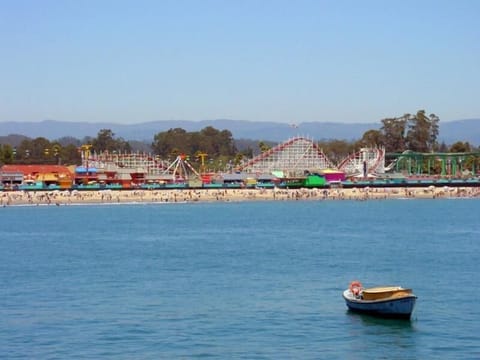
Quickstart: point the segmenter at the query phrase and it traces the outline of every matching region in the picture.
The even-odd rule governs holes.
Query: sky
[[[225,119],[290,123],[312,122],[370,123],[423,110],[436,114],[442,122],[480,117],[479,87],[480,83],[480,0],[393,0],[389,1],[351,0],[104,0],[0,0],[0,121],[39,121],[46,120],[100,122],[131,124],[161,120],[202,120]]]

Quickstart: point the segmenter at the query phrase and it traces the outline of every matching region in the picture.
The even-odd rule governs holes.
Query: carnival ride
[[[139,152],[135,153],[107,152],[109,151],[98,153],[90,151],[90,146],[85,146],[81,148],[82,154],[82,167],[88,172],[93,169],[105,172],[118,172],[134,174],[143,174],[142,179],[146,179],[173,182],[180,182],[187,181],[193,178],[200,178],[200,175],[189,162],[187,156],[183,154],[176,156],[174,160],[170,162],[169,159],[163,160],[158,156]]]
[[[181,155],[177,156],[175,160],[163,171],[162,175],[170,177],[173,182],[182,182],[190,180],[193,177],[199,179],[201,176],[193,167],[188,161],[186,155]]]
[[[303,176],[306,170],[311,171],[320,170],[330,168],[335,168],[334,166],[319,147],[311,140],[304,137],[294,137],[264,152],[250,160],[244,165],[239,167],[239,170],[248,173],[269,173],[275,171],[282,171],[288,177]]]
[[[344,173],[346,177],[369,178],[398,176],[396,175],[408,176],[438,174],[442,176],[460,176],[470,169],[469,173],[476,174],[480,153],[419,153],[408,151],[397,154],[386,154],[385,149],[381,147],[362,148],[358,151],[348,156],[337,165],[330,161],[319,146],[311,140],[305,137],[298,136],[290,139],[278,145],[239,165],[234,171],[256,177],[268,174],[286,178],[302,178],[308,173],[320,173],[329,170],[337,170]],[[162,159],[158,156],[144,153],[96,152],[91,150],[91,145],[85,145],[81,147],[82,153],[82,164],[87,174],[92,167],[104,172],[113,172],[137,174],[139,180],[175,182],[205,178],[206,170],[205,163],[206,153],[199,152],[196,154],[198,169],[192,166],[187,155],[177,155],[173,161],[169,159]],[[386,166],[386,157],[391,160]]]
[[[87,167],[96,167],[94,168],[110,171],[114,171],[120,169],[134,169],[140,172],[144,172],[148,174],[162,174],[168,166],[167,162],[159,157],[151,154],[141,153],[140,152],[134,153],[108,152],[108,151],[97,153],[89,150],[82,152],[82,166]]]
[[[281,172],[284,177],[302,177],[308,172],[319,172],[329,169],[337,169],[344,172],[349,176],[358,176],[381,173],[385,172],[385,152],[383,148],[363,148],[358,152],[347,157],[337,166],[331,162],[316,143],[305,137],[294,137],[264,152],[236,168],[238,172],[257,175],[264,174],[270,174],[274,172]],[[104,171],[129,171],[133,173],[143,173],[149,178],[155,178],[170,181],[187,181],[193,178],[201,178],[201,173],[205,172],[204,160],[207,154],[201,152],[197,156],[201,161],[199,172],[191,165],[186,155],[182,154],[177,156],[173,161],[160,159],[160,157],[145,153],[91,152],[91,146],[82,146],[82,165],[86,168],[94,168]]]
[[[365,177],[374,177],[385,172],[385,148],[361,148],[358,152],[352,154],[346,158],[338,165],[338,169],[344,172],[350,176]]]
[[[372,186],[423,186],[428,185],[437,186],[454,185],[478,186],[480,179],[477,172],[480,167],[480,152],[446,153],[419,153],[410,151],[386,154],[384,147],[362,148],[357,152],[348,156],[337,166],[330,161],[317,144],[304,137],[294,137],[266,151],[226,173],[208,172],[205,165],[206,153],[197,152],[195,156],[198,170],[190,164],[188,155],[179,155],[172,161],[151,154],[110,152],[96,153],[89,144],[81,146],[82,164],[75,168],[72,188],[88,190],[106,188],[142,188],[153,189],[160,188],[261,187],[291,187],[295,186],[308,187],[341,186],[345,187]],[[32,183],[28,172],[11,174],[7,172],[0,173],[3,184],[7,180],[11,186]],[[41,189],[50,189],[54,184],[68,189],[68,184],[61,185],[59,180],[51,184],[43,176]],[[315,183],[309,182],[310,177],[319,177]],[[389,165],[385,165],[385,158],[389,159]],[[31,186],[26,189],[32,190]]]
[[[332,163],[318,146],[313,141],[303,137],[296,137],[276,146],[252,159],[239,169],[242,171],[256,173],[266,173],[274,171],[282,171],[289,176],[300,176],[306,171],[320,171],[328,169],[337,169],[344,172],[349,176],[359,176],[366,177],[384,173],[385,171],[385,152],[384,148],[363,148],[359,151],[347,157],[337,167]]]
[[[392,153],[387,155],[394,159],[388,167],[396,172],[402,172],[411,175],[430,175],[433,173],[443,176],[463,177],[472,174],[477,174],[479,167],[479,163],[480,153],[476,152],[440,153],[426,153],[416,152],[409,150],[399,153]]]

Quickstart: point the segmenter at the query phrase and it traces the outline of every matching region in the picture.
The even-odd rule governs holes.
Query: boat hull
[[[347,307],[352,311],[382,317],[393,318],[410,319],[415,307],[417,297],[413,294],[409,294],[399,297],[391,297],[378,300],[366,300],[355,298],[349,290],[345,290],[343,294]]]

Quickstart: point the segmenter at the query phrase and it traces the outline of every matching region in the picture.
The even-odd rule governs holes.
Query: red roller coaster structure
[[[313,141],[303,137],[295,137],[260,154],[239,168],[240,171],[251,173],[265,173],[275,171],[283,171],[286,176],[298,176],[303,174],[305,170],[320,170],[334,167],[333,165],[320,148]]]

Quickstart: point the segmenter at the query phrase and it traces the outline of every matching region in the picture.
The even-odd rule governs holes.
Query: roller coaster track
[[[339,164],[338,169],[348,174],[353,175],[364,175],[364,164],[366,164],[366,175],[370,174],[383,173],[385,169],[384,167],[385,161],[385,152],[384,148],[363,148],[357,152],[351,155],[346,158]]]
[[[314,169],[319,170],[329,168],[334,168],[334,166],[319,147],[312,141],[304,137],[295,137],[262,153],[249,161],[238,169],[241,171],[250,172],[260,172],[283,171],[289,174],[298,173],[308,170]]]
[[[269,173],[273,171],[283,171],[285,176],[295,176],[302,175],[307,171],[319,171],[327,169],[337,169],[343,171],[348,175],[363,175],[365,162],[368,174],[385,173],[385,152],[384,148],[363,148],[343,160],[338,167],[330,161],[319,146],[311,140],[305,137],[294,137],[262,153],[240,166],[237,170],[253,174]],[[113,154],[105,152],[101,154],[91,153],[87,161],[90,166],[95,166],[101,169],[109,169],[128,168],[154,175],[178,177],[187,177],[189,173],[199,177],[198,173],[187,160],[186,156],[180,156],[170,163],[160,160],[159,157],[146,154]]]

